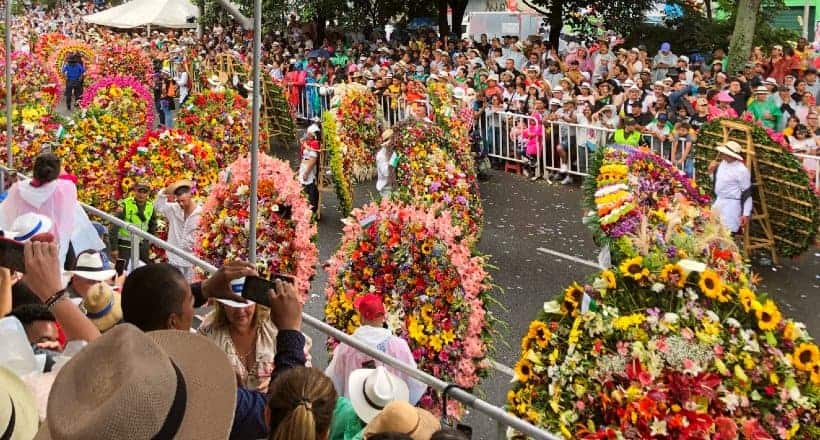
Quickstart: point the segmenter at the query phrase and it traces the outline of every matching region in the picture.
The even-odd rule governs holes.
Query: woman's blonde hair
[[[270,386],[268,405],[271,413],[270,440],[320,440],[321,435],[328,433],[337,398],[337,394],[332,381],[321,371],[313,368],[297,367],[282,373]]]
[[[214,313],[213,320],[213,328],[221,328],[228,327],[230,323],[228,322],[227,314],[224,309],[224,305],[216,301],[213,313]],[[265,322],[268,318],[270,314],[270,310],[266,307],[259,304],[255,304],[255,309],[251,324],[254,328],[260,323]]]

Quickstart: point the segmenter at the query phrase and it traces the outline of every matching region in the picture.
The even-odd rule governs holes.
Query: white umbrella
[[[89,23],[118,28],[133,28],[145,26],[153,26],[169,28],[191,28],[195,27],[194,19],[199,17],[199,11],[197,7],[187,0],[133,0],[133,1],[93,14],[84,16],[83,20]]]

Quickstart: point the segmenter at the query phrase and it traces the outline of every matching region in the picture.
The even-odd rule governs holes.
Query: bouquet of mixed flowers
[[[337,134],[340,142],[344,147],[345,153],[343,158],[346,172],[353,183],[360,183],[373,177],[375,173],[375,156],[380,144],[379,140],[380,136],[377,111],[379,107],[375,97],[371,91],[364,87],[359,87],[352,85],[341,87],[335,87],[334,92],[334,99],[338,99],[338,106],[334,111],[337,122]]]
[[[133,45],[121,45],[114,43],[103,45],[100,51],[100,76],[128,76],[134,78],[146,86],[151,86],[153,82],[153,66],[145,50],[141,47]]]
[[[68,59],[68,55],[80,53],[85,72],[84,76],[87,83],[95,81],[99,75],[99,67],[94,49],[92,46],[84,42],[77,40],[68,39],[60,43],[52,52],[47,64],[48,68],[53,70],[54,74],[63,80],[62,70]]]
[[[250,128],[250,110],[247,100],[231,90],[220,92],[207,90],[190,97],[187,105],[183,106],[178,113],[175,119],[178,128],[209,143],[215,148],[220,169],[226,167],[239,157],[247,152],[251,143]],[[264,142],[260,139],[260,145]]]
[[[447,142],[441,129],[433,124],[417,119],[409,119],[394,126],[394,146],[400,158],[396,173],[397,187],[394,193],[395,197],[405,202],[449,211],[455,226],[459,227],[462,238],[468,246],[476,242],[480,233],[483,211],[479,195],[470,179],[470,173],[464,171],[459,164],[445,152],[444,146]]]
[[[469,171],[474,169],[469,132],[474,122],[472,109],[460,101],[454,102],[451,86],[438,82],[431,82],[428,86],[428,94],[435,118],[435,122],[443,131],[448,141],[446,145],[448,151],[459,164],[463,164],[462,168]]]
[[[313,241],[317,232],[310,207],[288,163],[261,154],[259,158],[258,179],[258,203],[257,234],[260,238],[257,244],[257,269],[261,277],[267,278],[276,273],[294,275],[296,284],[305,302],[318,258],[318,249]],[[219,175],[219,179],[212,187],[203,208],[195,250],[200,257],[218,266],[232,260],[247,260],[250,195],[250,158],[244,155]]]
[[[37,41],[35,45],[33,53],[41,62],[45,63],[49,61],[54,51],[67,40],[70,39],[65,34],[57,32],[40,35],[37,37]]]
[[[589,283],[574,283],[554,300],[546,302],[521,342],[522,355],[515,368],[516,387],[508,393],[508,408],[515,414],[545,428],[563,433],[566,438],[597,439],[623,438],[814,439],[820,435],[820,351],[800,323],[786,319],[773,301],[754,288],[756,277],[749,273],[735,244],[717,216],[711,215],[703,197],[674,182],[675,176],[664,172],[654,177],[648,165],[662,161],[611,150],[598,154],[592,180],[614,171],[606,165],[626,166],[628,183],[633,180],[632,169],[658,191],[629,187],[639,220],[637,226],[615,237],[609,230],[613,252],[613,266],[595,275]]]
[[[353,198],[353,192],[352,187],[345,169],[344,160],[346,149],[344,145],[340,142],[337,132],[337,122],[331,111],[325,111],[322,117],[322,144],[328,155],[328,164],[333,178],[334,188],[338,199],[339,207],[342,216],[348,216],[352,210]]]
[[[458,231],[452,227],[448,212],[438,216],[427,210],[383,200],[380,205],[370,204],[355,210],[345,222],[342,244],[328,266],[328,285],[325,291],[327,298],[325,313],[326,322],[351,334],[362,323],[353,306],[358,297],[373,293],[382,295],[387,313],[387,322],[397,335],[407,340],[419,368],[443,380],[471,390],[489,372],[487,353],[492,344],[494,318],[487,308],[491,286],[490,278],[483,268],[485,261],[483,257],[471,257],[469,248],[457,241]],[[439,414],[441,406],[440,397],[430,389],[422,398],[419,405]],[[461,408],[453,400],[447,414],[458,417]],[[330,339],[329,348],[333,349],[338,342]]]
[[[138,137],[153,127],[155,116],[152,93],[140,81],[130,76],[108,76],[100,79],[87,88],[83,94],[80,105],[83,109],[91,107],[105,111],[113,116],[129,123],[133,129],[133,137]]]
[[[55,134],[59,127],[59,123],[51,115],[45,107],[33,105],[14,110],[13,118],[15,122],[12,143],[12,149],[14,161],[14,168],[27,174],[32,171],[35,157],[47,146],[51,146],[56,139]],[[7,158],[6,150],[5,115],[0,115],[0,127],[4,127],[0,132],[0,157]]]
[[[53,107],[61,90],[61,82],[59,77],[35,57],[29,53],[17,51],[11,53],[12,60],[13,102],[15,106],[34,105],[49,108]],[[4,103],[6,98],[5,82],[0,85],[0,98]],[[0,68],[5,70],[5,57],[0,62]]]
[[[76,119],[67,122],[64,128],[58,128],[58,143],[54,152],[62,158],[65,169],[78,177],[78,197],[82,201],[105,211],[112,212],[116,206],[118,181],[117,171],[111,164],[123,155],[132,141],[132,128],[125,120],[98,109],[89,109],[78,113]]]
[[[753,187],[752,201],[757,205],[761,199],[761,195],[765,195],[778,254],[787,257],[798,256],[814,245],[820,223],[820,189],[814,187],[814,183],[801,161],[791,153],[791,149],[781,133],[774,132],[749,119],[729,119],[733,123],[740,123],[752,129],[752,136],[755,147],[755,158],[763,185]],[[715,148],[723,143],[723,128],[721,124],[724,119],[716,119],[703,127],[699,132],[698,141],[693,150],[695,157],[698,184],[711,193],[713,189],[712,175],[708,171],[708,164],[718,157]],[[764,236],[757,222],[751,222],[751,237]]]

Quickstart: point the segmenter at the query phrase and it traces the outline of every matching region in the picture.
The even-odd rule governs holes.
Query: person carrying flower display
[[[318,204],[319,192],[316,180],[318,169],[318,155],[321,147],[318,139],[320,128],[314,124],[308,128],[306,137],[301,147],[302,153],[302,158],[299,169],[298,176],[299,181],[302,185],[314,213],[318,212]]]
[[[194,182],[187,180],[180,180],[162,190],[158,195],[154,203],[154,210],[168,219],[168,243],[178,247],[189,253],[193,251],[195,237],[202,208],[193,198]],[[170,264],[175,267],[185,276],[186,280],[191,281],[193,277],[193,268],[190,262],[170,252],[168,258]]]
[[[382,141],[380,150],[376,154],[377,181],[376,188],[380,194],[382,199],[389,198],[395,184],[396,176],[396,166],[399,158],[393,149],[392,140],[393,130],[387,129],[381,136]]]
[[[133,187],[133,195],[121,200],[116,214],[118,218],[150,234],[154,234],[156,230],[156,217],[154,213],[154,205],[152,201],[148,200],[150,189],[148,185],[138,182]],[[120,258],[130,260],[132,247],[131,236],[126,229],[113,226],[110,236],[112,242],[110,246],[112,259]],[[149,263],[149,242],[140,239],[138,252],[142,262]]]
[[[392,357],[416,368],[416,362],[406,340],[394,335],[392,331],[385,327],[386,312],[381,295],[369,294],[360,297],[355,301],[354,306],[360,317],[362,325],[353,332],[352,337],[361,341]],[[347,397],[358,392],[349,390],[351,373],[363,367],[374,360],[361,352],[345,344],[340,344],[334,349],[331,360],[325,373],[333,382],[339,395]],[[386,367],[389,372],[397,376],[406,383],[409,389],[409,402],[414,405],[419,401],[427,389],[426,385],[391,367]],[[382,365],[380,361],[376,365]]]
[[[753,204],[751,194],[752,189],[750,172],[743,161],[742,148],[737,142],[730,141],[716,149],[720,154],[720,161],[711,162],[708,169],[713,176],[716,200],[711,208],[719,214],[724,226],[734,234],[746,227],[752,211]]]

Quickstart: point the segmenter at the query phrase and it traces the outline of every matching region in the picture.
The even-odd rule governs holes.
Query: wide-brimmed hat
[[[101,282],[112,278],[116,275],[116,271],[106,267],[100,254],[96,252],[81,253],[77,259],[74,268],[66,272],[86,279]]]
[[[409,389],[407,384],[399,377],[391,373],[382,365],[374,369],[370,368],[354,370],[350,375],[348,381],[348,395],[357,416],[367,424],[392,401],[409,401]]]
[[[743,159],[741,154],[743,151],[741,145],[734,141],[729,141],[722,145],[716,148],[718,152],[725,155],[742,161]]]
[[[207,82],[211,85],[216,87],[224,85],[224,81],[217,75],[214,74],[209,77],[208,76]]]
[[[381,135],[381,140],[382,144],[386,144],[390,142],[394,132],[393,131],[392,129],[386,129]]]
[[[119,294],[115,294],[110,286],[102,282],[91,287],[81,304],[86,311],[86,315],[99,330],[101,332],[106,332],[122,320],[123,315],[120,298]]]
[[[236,399],[235,375],[225,353],[205,337],[180,330],[166,330],[144,333],[129,323],[115,327],[91,343],[76,355],[60,370],[50,392],[46,420],[35,439],[143,438],[218,439],[228,438],[233,421]]]
[[[727,91],[724,90],[719,92],[715,99],[719,102],[726,102],[730,103],[734,102],[734,98],[731,97]]]
[[[769,89],[765,86],[761,86],[763,85],[756,87],[754,92],[756,95],[761,94],[768,94],[770,93]]]
[[[35,236],[40,234],[49,232],[52,228],[53,224],[52,220],[48,217],[40,214],[32,213],[26,213],[16,218],[11,226],[11,230],[6,232],[5,236],[15,241],[24,242],[29,240]]]
[[[404,401],[394,401],[386,406],[381,412],[368,423],[364,431],[364,438],[372,434],[392,432],[404,433],[408,435],[414,440],[429,440],[435,432],[442,428],[438,419],[431,413],[423,409],[417,408]]]
[[[0,367],[0,433],[0,437],[12,440],[27,440],[33,438],[37,431],[39,423],[39,418],[35,399],[28,387],[15,373],[3,367]]]
[[[193,181],[186,179],[182,179],[175,182],[168,187],[169,193],[174,194],[179,188],[186,187],[193,189],[195,185]]]
[[[455,88],[453,91],[452,95],[453,99],[459,100],[463,100],[465,96],[465,94],[464,89],[460,88]]]

